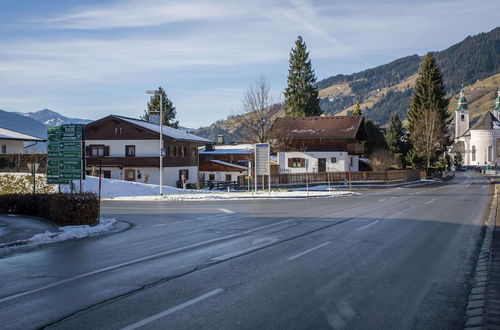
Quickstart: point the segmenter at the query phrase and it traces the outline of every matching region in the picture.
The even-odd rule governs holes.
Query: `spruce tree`
[[[393,113],[390,119],[389,127],[386,136],[386,140],[388,148],[392,155],[399,159],[403,168],[405,165],[405,155],[406,151],[404,137],[404,129],[402,124],[397,113]]]
[[[359,116],[363,115],[361,110],[359,101],[357,101],[353,110],[352,115]]]
[[[316,77],[309,58],[309,53],[306,48],[306,44],[300,35],[290,53],[288,79],[288,84],[284,91],[285,103],[285,114],[290,117],[295,117],[316,116],[323,113],[319,105],[318,90],[314,85],[316,81]]]
[[[423,159],[426,167],[428,169],[437,158],[439,153],[443,151],[448,143],[447,127],[451,120],[447,110],[449,100],[446,98],[445,87],[442,74],[433,57],[432,53],[428,53],[423,60],[419,70],[418,75],[410,101],[410,107],[407,114],[410,139],[413,150],[419,158]]]
[[[161,93],[162,97],[162,105],[163,119],[162,124],[168,126],[175,128],[178,128],[179,122],[175,120],[176,114],[176,109],[173,105],[172,101],[167,97],[165,90],[161,87],[158,88],[159,93]],[[160,108],[160,97],[158,93],[152,96],[151,96],[150,100],[147,105],[148,107],[147,114],[143,117],[148,117],[152,113],[159,114]]]
[[[421,122],[424,111],[436,110],[438,112],[440,121],[440,128],[445,135],[447,131],[446,126],[450,123],[451,118],[447,110],[449,101],[446,97],[444,81],[441,71],[437,65],[432,53],[428,53],[423,60],[419,70],[418,75],[410,101],[410,107],[407,113],[408,125],[410,136],[414,133],[416,128]]]

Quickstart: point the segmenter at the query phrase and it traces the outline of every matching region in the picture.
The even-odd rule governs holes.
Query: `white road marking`
[[[381,202],[387,200],[384,198],[377,201]]]
[[[192,248],[215,242],[221,241],[235,237],[245,235],[249,233],[270,227],[294,221],[296,219],[289,219],[283,221],[255,228],[245,231],[212,239],[205,241],[158,253],[151,255],[135,259],[125,262],[93,271],[78,275],[56,282],[34,289],[8,296],[0,299],[0,303],[2,303],[20,297],[35,293],[58,286],[63,284],[94,275],[96,275],[108,271],[140,262],[151,260],[155,258],[186,250]]]
[[[356,229],[357,230],[362,230],[367,228],[379,222],[379,220],[377,220],[371,223]]]
[[[235,213],[235,212],[225,208],[219,208],[219,210],[225,213]]]
[[[289,261],[293,260],[309,253],[327,245],[331,243],[331,242],[328,241],[318,246],[312,248],[303,252],[288,258],[286,259]]]
[[[155,321],[166,316],[197,303],[217,294],[218,294],[225,290],[219,288],[193,299],[159,313],[151,316],[147,318],[121,329],[122,330],[131,330],[136,329]]]
[[[435,199],[431,199],[433,200],[430,200],[424,203],[424,205],[430,204],[431,203],[437,200]]]

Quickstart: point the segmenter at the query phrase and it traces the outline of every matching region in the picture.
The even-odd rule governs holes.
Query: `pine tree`
[[[175,128],[178,128],[180,122],[175,121],[176,113],[176,109],[173,105],[172,101],[167,97],[165,90],[161,87],[158,88],[159,93],[161,93],[162,97],[162,105],[163,119],[162,124],[168,126]],[[147,113],[142,118],[148,118],[151,113],[159,114],[160,108],[160,97],[158,93],[152,96],[151,96],[150,100],[147,105],[148,107]]]
[[[400,160],[402,168],[405,166],[405,154],[406,152],[404,136],[404,129],[402,124],[397,113],[393,113],[391,117],[388,130],[386,134],[386,140],[388,148],[392,155]]]
[[[318,90],[314,85],[316,81],[316,77],[309,58],[309,53],[306,48],[306,44],[300,35],[290,53],[288,80],[288,84],[284,91],[285,103],[285,114],[290,117],[295,117],[316,116],[323,113],[319,105]]]
[[[410,100],[410,107],[407,114],[410,140],[415,151],[419,157],[424,158],[427,168],[436,160],[436,154],[443,150],[448,142],[447,127],[451,119],[448,113],[447,109],[449,101],[446,97],[445,88],[442,74],[433,57],[432,53],[428,53],[424,58],[419,70],[413,93]],[[429,134],[429,137],[423,137],[422,134]],[[422,125],[429,124],[424,128]]]
[[[359,116],[363,115],[361,110],[359,101],[357,101],[353,110],[352,115]]]

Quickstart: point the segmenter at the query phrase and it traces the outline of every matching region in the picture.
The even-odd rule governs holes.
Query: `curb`
[[[486,325],[486,290],[489,277],[489,273],[491,257],[492,240],[495,227],[497,208],[498,190],[496,184],[493,199],[488,217],[485,223],[486,228],[483,240],[474,272],[474,284],[470,292],[466,312],[465,329],[484,329]]]

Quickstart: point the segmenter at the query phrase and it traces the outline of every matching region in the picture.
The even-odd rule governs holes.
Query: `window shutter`
[[[104,156],[109,156],[110,154],[110,147],[108,146],[104,146]]]
[[[85,152],[86,156],[91,156],[91,148],[92,147],[88,146],[85,148]]]
[[[288,158],[288,167],[292,167],[293,161],[293,159],[292,158]]]
[[[300,162],[301,167],[305,167],[305,160],[306,159],[302,158],[301,157]]]

